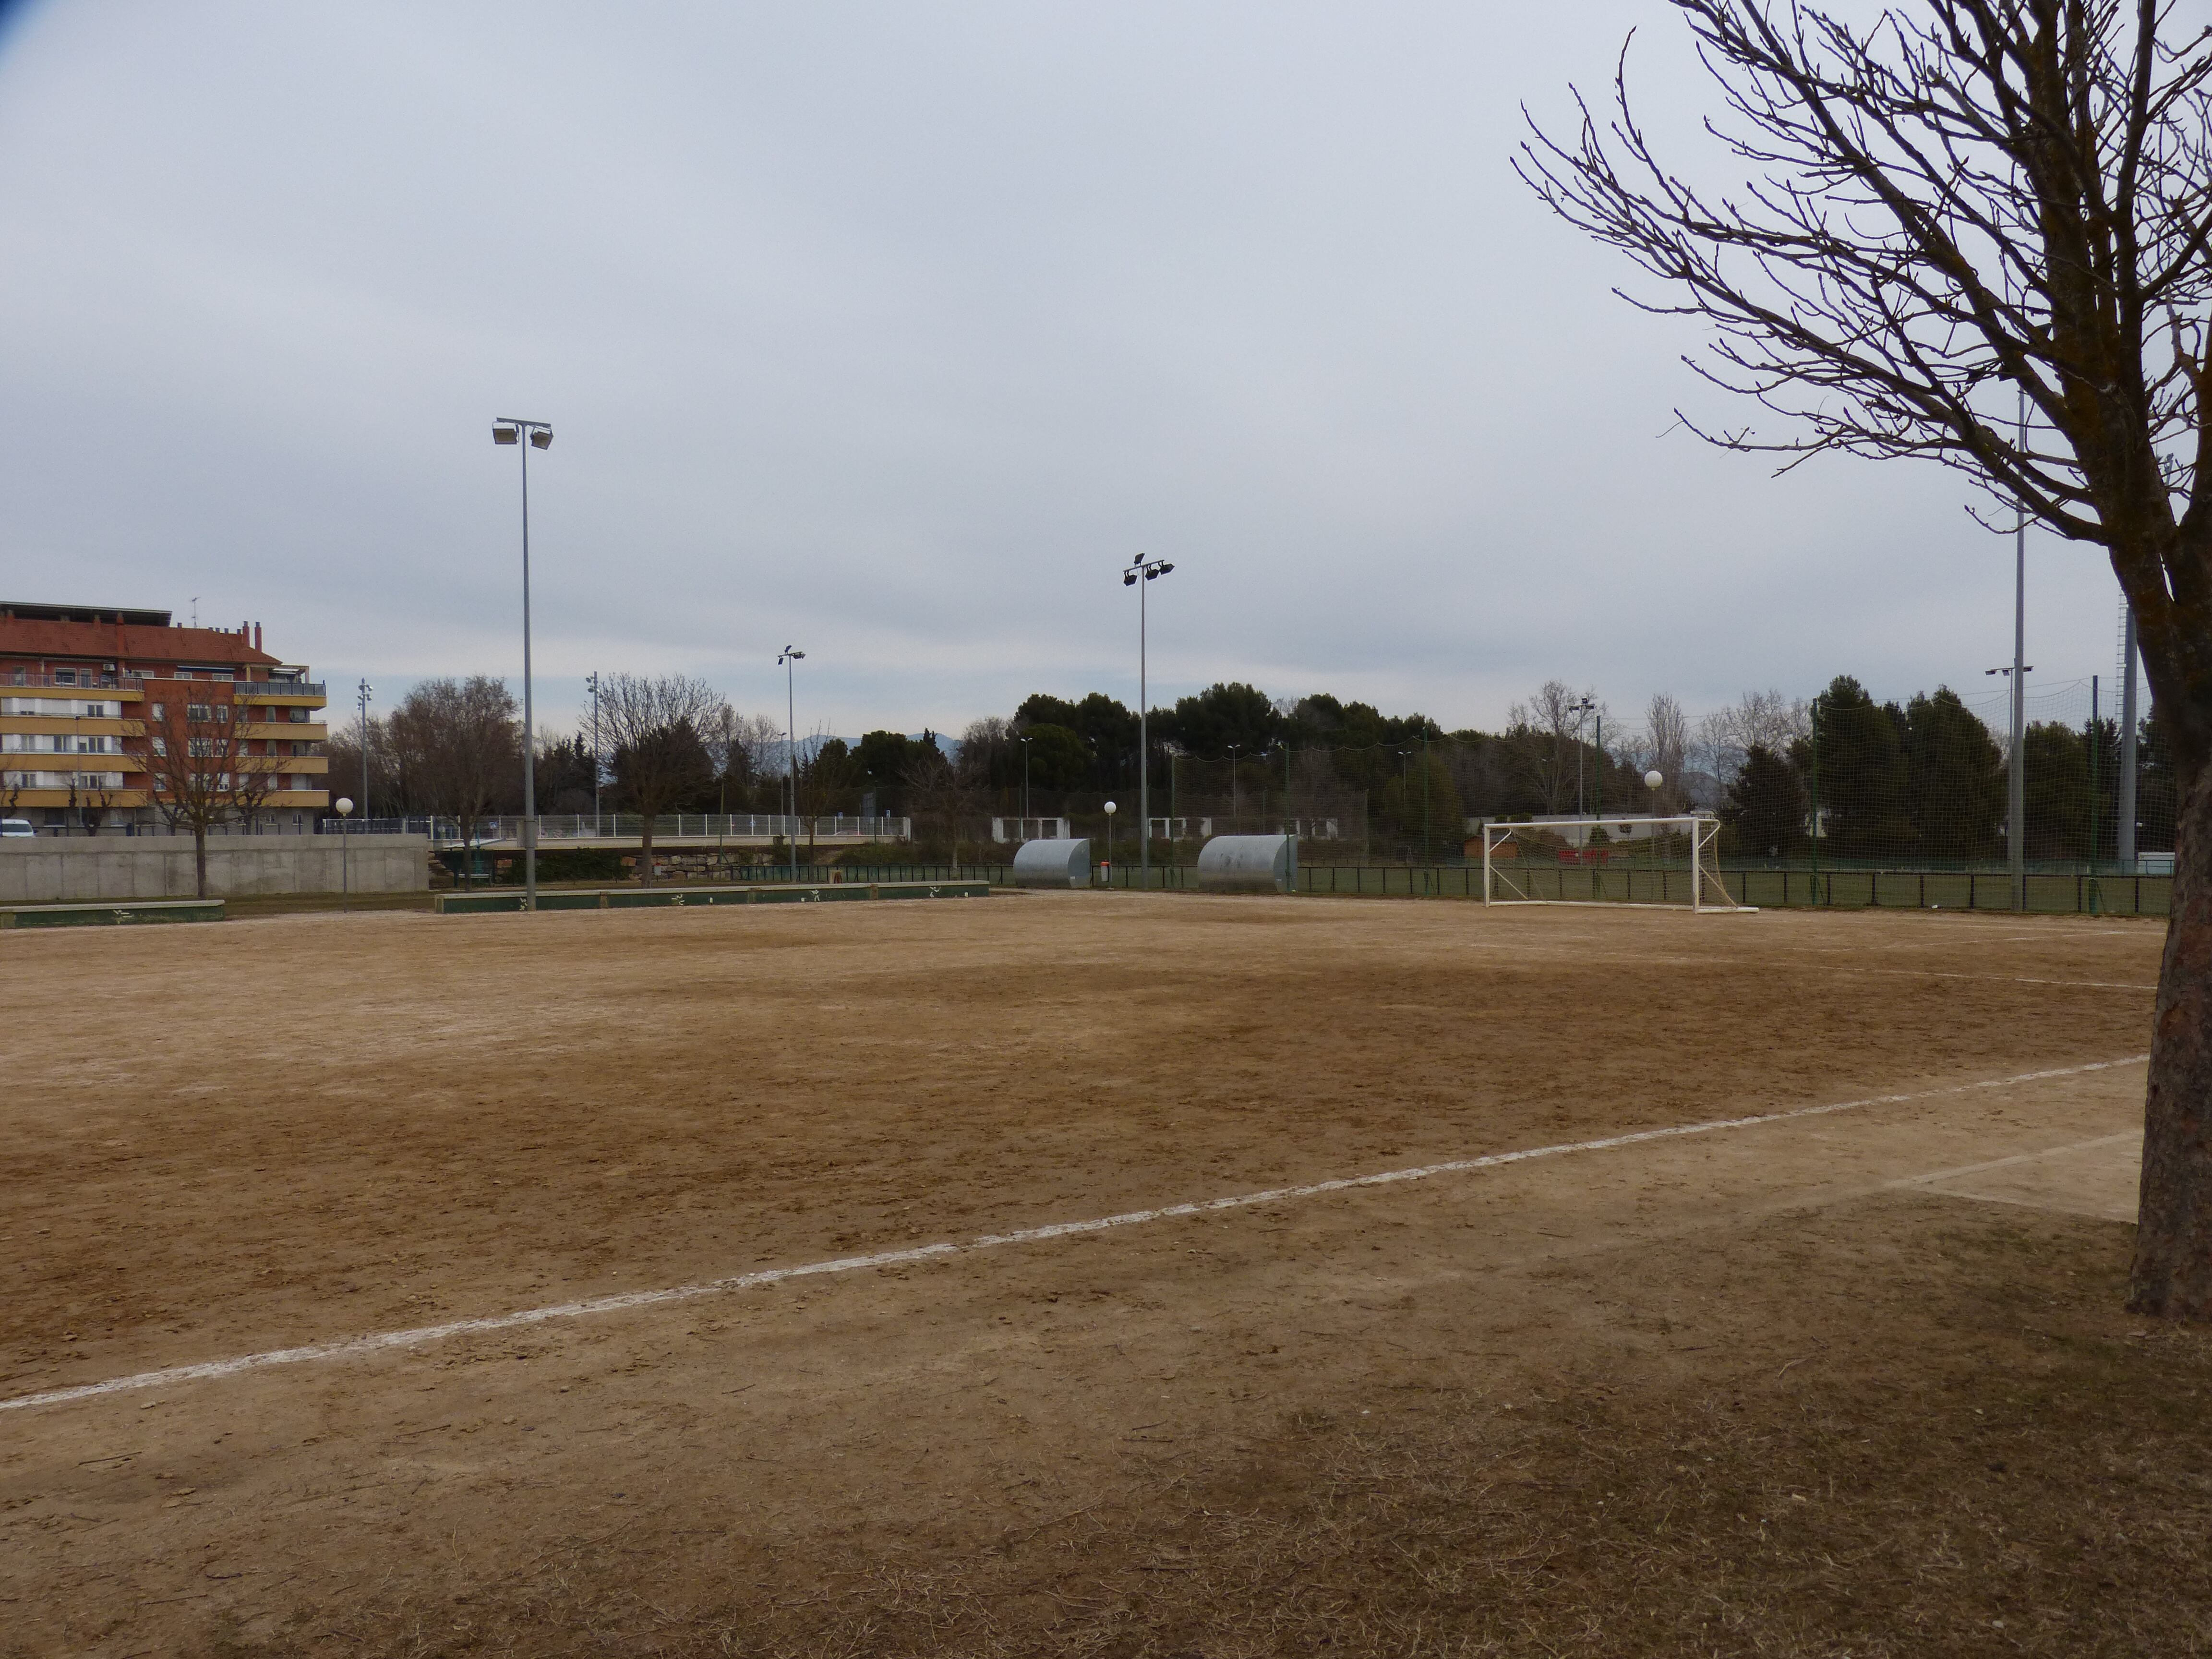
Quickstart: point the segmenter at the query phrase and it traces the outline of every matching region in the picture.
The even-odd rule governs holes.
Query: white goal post
[[[1704,815],[1670,817],[1553,818],[1522,823],[1492,822],[1482,825],[1483,898],[1486,904],[1635,905],[1738,913],[1756,912],[1729,894],[1717,866],[1718,820]]]

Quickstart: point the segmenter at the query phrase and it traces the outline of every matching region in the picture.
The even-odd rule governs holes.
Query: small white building
[[[1020,843],[1034,840],[1065,840],[1072,837],[1072,821],[1064,817],[994,817],[991,821],[991,839],[995,844]]]

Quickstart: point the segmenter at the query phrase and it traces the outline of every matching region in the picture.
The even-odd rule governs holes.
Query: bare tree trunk
[[[2212,766],[2200,764],[2183,783],[2178,810],[2172,906],[2152,1030],[2136,1251],[2129,1307],[2142,1315],[2212,1320],[2212,1186],[2203,1176],[2212,1160]]]
[[[639,869],[641,885],[650,888],[653,884],[653,815],[647,811],[641,813],[641,835]]]
[[[195,822],[194,828],[196,872],[196,896],[204,900],[208,896],[206,829],[205,821],[202,819]]]

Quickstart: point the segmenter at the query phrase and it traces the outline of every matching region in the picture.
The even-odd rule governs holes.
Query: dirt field
[[[2120,1316],[2156,925],[1912,915],[1691,916],[1392,902],[1068,894],[962,902],[460,918],[392,914],[0,936],[10,1002],[0,1141],[0,1402],[176,1365],[1647,1129],[1895,1096],[1847,1109],[1125,1225],[0,1413],[0,1652],[33,1654],[2122,1654],[2212,1652],[2211,1344]]]

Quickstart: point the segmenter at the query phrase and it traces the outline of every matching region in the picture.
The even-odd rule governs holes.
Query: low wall
[[[196,896],[194,845],[191,836],[0,838],[0,904],[49,903],[133,899],[187,898]],[[350,836],[210,836],[207,844],[209,897],[233,897],[262,894],[337,893],[341,890],[342,856],[349,860],[349,889],[364,894],[427,890],[429,842],[423,835]]]

